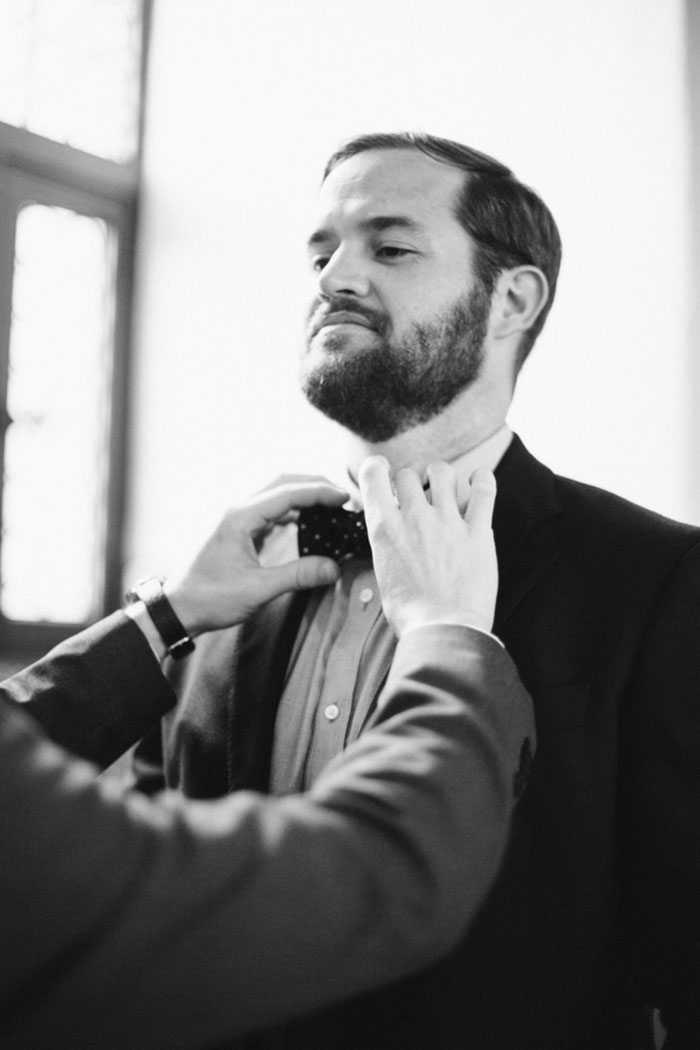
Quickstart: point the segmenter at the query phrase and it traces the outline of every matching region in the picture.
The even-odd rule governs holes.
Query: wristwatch
[[[194,643],[176,614],[163,589],[164,578],[154,576],[141,578],[131,586],[124,597],[128,605],[138,601],[142,601],[170,656],[177,660],[192,652],[195,647]]]

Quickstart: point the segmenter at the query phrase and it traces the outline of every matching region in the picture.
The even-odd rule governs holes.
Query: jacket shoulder
[[[635,503],[607,490],[562,476],[553,475],[555,490],[565,517],[575,527],[604,535],[609,538],[618,536],[626,542],[637,542],[657,545],[661,544],[670,549],[681,551],[691,548],[700,542],[700,528],[691,524],[678,521]]]
[[[691,548],[700,542],[700,528],[662,515],[603,488],[554,473],[531,454],[516,434],[497,471],[498,486],[505,503],[504,516],[508,524],[517,520],[534,524],[557,519],[567,533],[594,541],[597,536],[606,546],[620,544],[639,544],[651,549],[681,552]]]

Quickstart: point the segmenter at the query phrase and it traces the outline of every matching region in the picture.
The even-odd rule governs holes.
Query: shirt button
[[[360,600],[363,604],[367,604],[373,599],[374,593],[372,589],[367,587],[362,589],[359,595]]]
[[[324,714],[327,720],[331,722],[337,719],[339,715],[339,707],[335,704],[331,704],[325,707]]]

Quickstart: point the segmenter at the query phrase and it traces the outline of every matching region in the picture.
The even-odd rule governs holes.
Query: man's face
[[[320,192],[318,223],[309,240],[309,254],[318,289],[309,312],[301,374],[302,386],[310,403],[367,441],[384,441],[438,414],[479,375],[491,299],[472,273],[473,246],[452,212],[464,173],[413,150],[370,150],[344,161],[329,175]]]

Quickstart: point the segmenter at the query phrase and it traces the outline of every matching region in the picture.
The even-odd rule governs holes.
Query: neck
[[[492,392],[487,396],[480,396],[473,389],[462,392],[446,409],[433,419],[410,429],[384,442],[369,442],[354,434],[348,433],[347,466],[350,477],[356,478],[361,463],[370,455],[379,454],[387,458],[394,472],[407,466],[415,469],[423,479],[428,464],[440,460],[450,462],[478,445],[492,435],[505,423],[510,397],[494,398]]]

